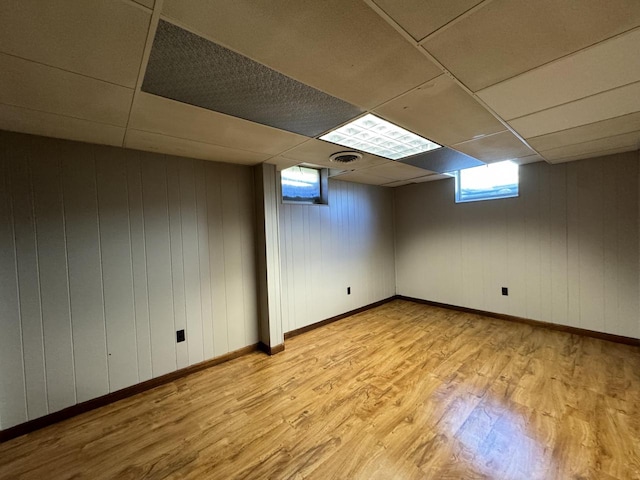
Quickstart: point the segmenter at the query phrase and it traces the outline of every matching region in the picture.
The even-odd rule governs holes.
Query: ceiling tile
[[[133,94],[133,90],[120,86],[4,54],[0,54],[0,103],[11,105],[98,122],[125,127],[127,122]]]
[[[126,2],[111,0],[8,0],[0,2],[0,51],[9,54],[132,88],[135,86],[146,40],[151,15],[150,11]]]
[[[0,104],[0,129],[31,134],[98,144],[118,146],[122,146],[125,130],[124,128],[75,118],[32,110],[24,108]]]
[[[147,7],[151,9],[153,9],[155,4],[155,0],[134,0],[135,2],[139,4]]]
[[[132,129],[128,129],[125,140],[124,146],[128,148],[179,156],[229,163],[251,165],[255,165],[261,163],[269,157],[268,155],[229,148],[211,144]]]
[[[475,158],[488,163],[513,159],[535,154],[530,148],[509,131],[505,131],[500,133],[455,145],[452,147],[459,151]]]
[[[522,157],[512,159],[513,162],[518,164],[519,165],[523,165],[531,163],[534,163],[545,160],[544,158],[537,154],[532,154],[534,155],[529,155]]]
[[[506,128],[482,106],[446,75],[442,75],[437,78],[428,82],[374,110],[376,114],[403,127],[438,143],[442,145],[450,145],[467,140],[479,135],[486,135],[501,131]]]
[[[528,143],[538,151],[547,150],[588,141],[640,130],[640,112],[634,113],[597,122],[528,139]]]
[[[389,182],[389,178],[382,177],[368,173],[367,174],[367,170],[361,171],[352,171],[341,174],[332,178],[337,180],[346,181],[357,183],[367,184],[374,185],[382,185]]]
[[[596,122],[640,111],[640,82],[632,84],[542,111],[510,121],[510,125],[525,138],[535,137],[550,133]]]
[[[385,187],[396,187],[413,184],[429,182],[439,180],[450,179],[454,177],[452,175],[444,174],[433,174],[424,176],[407,180],[397,181],[382,185]]]
[[[561,159],[548,160],[548,163],[552,164],[556,164],[565,163],[573,161],[599,157],[603,157],[620,153],[628,152],[633,151],[637,151],[637,147],[631,146],[626,146],[624,147],[619,147],[611,149],[604,150],[596,152],[585,153],[573,156],[560,158]]]
[[[449,0],[445,2],[441,0],[405,0],[401,2],[394,0],[372,0],[378,6],[418,42],[430,34],[481,2],[483,0]]]
[[[626,31],[640,25],[640,3],[636,0],[535,0],[494,0],[472,14],[431,37],[424,44],[426,49],[472,91],[479,90]]]
[[[631,83],[640,80],[640,28],[628,33],[604,42],[490,87],[478,92],[478,96],[503,118],[509,120]]]
[[[265,154],[274,155],[306,141],[306,137],[190,105],[141,92],[136,97],[129,124],[130,128],[217,145],[251,151]]]
[[[545,151],[540,152],[546,159],[552,162],[556,161],[560,159],[573,157],[583,155],[595,156],[599,152],[614,149],[630,147],[629,149],[635,149],[640,148],[640,131],[628,133],[572,145],[565,146]]]
[[[299,164],[300,162],[296,160],[280,156],[276,156],[268,159],[264,163],[276,165],[278,171],[286,169]]]
[[[317,139],[311,139],[306,142],[288,151],[281,154],[280,156],[295,160],[299,163],[308,163],[329,168],[346,168],[358,170],[385,163],[389,160],[362,152],[362,158],[352,164],[346,165],[338,164],[330,161],[329,157],[335,153],[348,150],[347,148]]]
[[[161,21],[156,33],[141,89],[146,92],[276,128],[312,137],[318,136],[364,113],[360,108],[304,84],[213,42],[165,21]]]
[[[428,174],[433,174],[434,172],[410,165],[394,161],[389,161],[389,162],[369,168],[363,171],[369,174],[386,178],[390,180],[405,180],[424,176]]]
[[[163,8],[164,15],[189,29],[288,76],[327,93],[364,108],[371,108],[420,84],[439,75],[441,71],[405,40],[377,14],[360,0],[303,0],[281,3],[240,0],[231,2],[226,0],[165,0]]]
[[[421,168],[430,171],[441,173],[451,172],[462,169],[483,165],[484,163],[474,158],[447,147],[434,150],[402,159],[401,162]]]

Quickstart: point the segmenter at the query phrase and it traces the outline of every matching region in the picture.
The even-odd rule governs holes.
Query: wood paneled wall
[[[519,198],[454,204],[454,180],[395,188],[397,292],[401,295],[620,335],[640,338],[639,290],[639,162],[638,151],[552,166],[543,162],[520,167],[520,194]],[[509,296],[501,296],[502,286],[509,288]]]
[[[393,193],[391,189],[334,180],[329,180],[329,205],[310,205],[282,204],[280,212],[280,239],[282,270],[282,312],[284,332],[288,332],[395,295],[393,219]],[[351,294],[347,296],[347,287],[351,287]]]
[[[0,428],[5,428],[258,342],[255,258],[255,229],[253,171],[249,168],[10,133],[0,133]],[[186,329],[186,343],[175,343],[177,329]]]

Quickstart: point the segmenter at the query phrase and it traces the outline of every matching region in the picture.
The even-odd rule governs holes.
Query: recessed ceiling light
[[[372,114],[368,114],[320,137],[323,140],[376,155],[393,160],[396,160],[439,148],[441,145],[419,136]]]

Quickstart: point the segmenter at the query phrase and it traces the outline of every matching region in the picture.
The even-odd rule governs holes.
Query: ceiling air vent
[[[342,152],[338,152],[330,156],[330,160],[335,163],[346,164],[352,163],[356,161],[361,158],[362,158],[362,154],[354,151],[344,151]]]

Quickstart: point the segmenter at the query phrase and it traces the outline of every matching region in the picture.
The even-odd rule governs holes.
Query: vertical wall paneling
[[[549,169],[545,169],[543,164],[538,164],[538,188],[539,208],[537,217],[539,232],[539,247],[538,251],[540,260],[539,290],[540,294],[539,313],[539,320],[548,321],[552,318],[552,280],[551,231],[552,227],[551,214],[552,203],[556,200],[552,200],[552,196],[557,193],[550,188],[550,173]]]
[[[59,149],[50,150],[53,141],[43,140],[34,142],[30,165],[33,183],[41,294],[48,403],[50,411],[56,411],[76,403],[75,376],[69,295],[69,283],[62,194],[61,163],[66,143],[59,143]]]
[[[81,145],[68,143],[62,159],[62,167],[65,228],[67,247],[70,297],[77,398],[78,403],[109,393],[106,338],[103,291],[100,236],[99,232],[95,165],[92,150],[87,150]]]
[[[222,192],[222,177],[220,167],[208,163],[205,167],[208,187],[206,192],[207,198],[208,230],[209,230],[210,252],[209,258],[212,275],[211,285],[212,311],[214,352],[216,356],[229,352],[228,331],[228,323],[221,320],[227,318],[226,297],[226,280],[223,227]]]
[[[549,322],[571,325],[568,313],[568,250],[567,211],[568,201],[567,197],[568,185],[566,165],[558,165],[553,169],[545,168],[546,172],[545,182],[548,183],[549,196],[552,200],[549,204],[549,236],[550,278],[548,282],[551,291],[550,296],[551,314],[547,318]]]
[[[616,304],[618,315],[614,325],[609,317],[605,317],[608,329],[621,332],[621,334],[640,338],[640,308],[638,290],[640,283],[640,271],[637,267],[640,263],[639,229],[640,211],[638,207],[639,191],[640,154],[636,153],[625,157],[624,163],[619,168],[611,169],[611,175],[615,175],[616,188],[612,191],[605,190],[608,195],[615,196],[616,211],[605,210],[604,214],[615,218],[617,231],[616,286],[607,288],[607,301],[609,305]],[[612,279],[614,275],[608,272],[607,278]],[[607,261],[606,267],[611,270],[611,266]],[[609,253],[609,259],[613,254]]]
[[[579,267],[580,291],[590,294],[580,294],[580,313],[581,324],[583,328],[599,331],[603,331],[604,327],[604,241],[603,206],[604,200],[603,181],[603,164],[599,161],[587,160],[572,166],[578,170],[578,194],[580,199],[578,215],[578,231],[573,233],[586,241],[581,242],[579,254]]]
[[[286,331],[294,330],[389,297],[395,294],[394,257],[392,190],[380,187],[356,184],[329,179],[329,206],[285,204],[280,204],[280,259],[282,267],[282,301],[283,321]],[[351,295],[347,295],[347,287],[351,287]],[[378,279],[386,279],[382,284],[378,284]]]
[[[240,177],[239,188],[238,209],[243,213],[239,216],[240,222],[240,240],[242,247],[242,266],[244,310],[245,336],[245,344],[256,344],[259,340],[258,300],[255,270],[256,260],[256,233],[254,184],[254,170],[243,168],[238,170]],[[274,284],[273,294],[277,297],[277,303],[280,303],[278,291],[280,280],[278,279],[278,285]],[[281,324],[281,316],[278,312],[277,324]],[[274,244],[277,252],[278,245],[277,239]],[[271,190],[275,191],[273,185]]]
[[[618,239],[620,235],[618,228],[618,220],[620,213],[618,206],[619,195],[617,191],[617,169],[603,169],[602,174],[603,196],[602,202],[603,242],[603,297],[602,318],[604,330],[619,329],[618,320],[618,298],[617,294],[618,286],[618,270],[620,266],[618,262]]]
[[[244,346],[245,333],[244,316],[244,304],[242,278],[242,246],[239,240],[240,232],[240,221],[235,213],[238,209],[238,170],[232,166],[224,166],[225,179],[222,183],[222,203],[223,233],[225,272],[226,287],[225,287],[228,323],[229,347],[231,351],[235,350]]]
[[[182,256],[184,260],[184,272],[186,307],[187,335],[189,347],[189,364],[198,363],[204,359],[203,340],[202,295],[201,290],[198,227],[197,217],[196,188],[194,165],[196,161],[181,158],[179,175],[182,217],[182,233],[183,245]]]
[[[193,339],[187,325],[186,304],[186,294],[185,269],[183,259],[184,245],[183,241],[181,195],[182,186],[180,180],[180,162],[174,158],[167,158],[167,178],[169,213],[169,223],[171,254],[171,265],[173,296],[173,305],[174,327],[176,331],[185,330],[185,342],[175,343],[177,368],[183,368],[189,365],[189,352],[192,341],[198,349],[198,336],[194,330]]]
[[[20,318],[22,329],[22,334],[28,419],[40,417],[48,413],[47,390],[45,370],[44,343],[37,250],[33,199],[27,152],[24,148],[17,148],[7,156],[8,166],[7,174],[11,171],[10,182],[11,186],[12,206],[18,274],[18,286],[20,305]],[[10,189],[3,190],[8,194]]]
[[[545,228],[540,223],[541,205],[539,189],[542,164],[534,164],[528,170],[528,175],[524,175],[520,184],[521,190],[520,194],[524,212],[525,258],[524,294],[525,299],[524,310],[524,317],[543,321],[541,314],[541,279],[542,271],[540,245],[541,231]]]
[[[17,274],[16,249],[14,238],[13,223],[9,183],[9,164],[4,154],[0,159],[0,293],[0,326],[2,330],[0,337],[0,405],[0,428],[7,428],[27,420],[27,411],[26,390],[23,357],[23,346]]]
[[[566,226],[567,248],[567,292],[568,296],[567,301],[567,325],[584,328],[581,324],[580,298],[581,294],[580,287],[580,255],[581,239],[577,232],[579,232],[579,220],[580,190],[578,186],[579,178],[578,169],[567,166],[567,171],[566,175],[567,181],[566,187],[567,197],[567,222]]]
[[[157,376],[176,370],[175,326],[173,316],[173,296],[171,262],[171,251],[169,225],[167,190],[166,159],[142,153],[142,186],[143,194],[146,259],[149,306],[153,376]]]
[[[198,253],[199,269],[200,275],[199,279],[201,306],[203,358],[213,358],[214,350],[211,287],[211,278],[209,254],[209,232],[207,224],[208,215],[207,208],[207,190],[204,161],[198,161],[195,163],[196,193],[196,220],[198,239]],[[243,275],[243,279],[246,280],[246,275]],[[250,172],[249,168],[244,170]]]
[[[395,189],[396,249],[397,288],[398,294],[621,335],[640,337],[638,314],[640,265],[639,261],[638,154],[633,152],[557,165],[535,163],[520,167],[520,194],[518,198],[459,204],[447,200],[452,193],[453,181],[400,187]],[[428,277],[423,281],[416,272],[416,265],[425,266]],[[462,276],[461,287],[439,288]],[[500,297],[500,285],[509,288],[509,297]],[[458,244],[462,247],[457,255],[445,246]],[[430,214],[425,216],[421,211],[424,205],[430,205]],[[504,273],[506,280],[504,285],[497,284]],[[452,218],[460,226],[450,229]]]
[[[106,147],[94,147],[98,196],[98,209],[104,296],[104,307],[108,352],[108,361],[109,385],[112,392],[132,385],[138,382],[138,358],[133,276],[131,233],[129,218],[129,204],[127,184],[126,156],[124,150]]]
[[[255,343],[258,338],[254,189],[251,167],[228,165],[0,131],[0,328],[0,428],[7,428],[100,396]],[[177,329],[186,329],[186,342],[176,343]]]
[[[145,381],[153,377],[152,368],[151,336],[149,312],[149,305],[147,263],[147,257],[145,241],[144,212],[142,182],[142,167],[140,158],[141,152],[126,151],[127,167],[127,183],[131,244],[131,250],[135,313],[138,372],[139,381]]]

